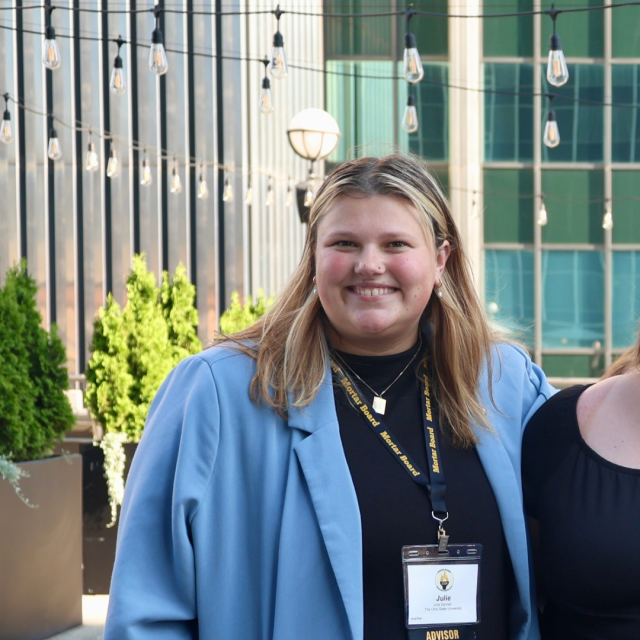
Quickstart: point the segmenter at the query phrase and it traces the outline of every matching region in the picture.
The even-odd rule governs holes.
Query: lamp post
[[[310,163],[306,186],[302,189],[297,185],[298,196],[297,201],[300,218],[303,222],[307,222],[310,208],[314,197],[314,183],[316,176],[314,172],[314,162],[324,159],[332,153],[340,139],[340,130],[337,122],[328,112],[315,108],[308,108],[295,115],[289,125],[287,132],[290,144],[295,152]]]

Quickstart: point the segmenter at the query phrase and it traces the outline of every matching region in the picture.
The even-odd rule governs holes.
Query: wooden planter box
[[[0,640],[42,640],[72,627],[82,624],[82,458],[78,454],[19,464],[31,475],[20,480],[23,492],[37,508],[28,508],[17,496],[10,484],[0,478]]]

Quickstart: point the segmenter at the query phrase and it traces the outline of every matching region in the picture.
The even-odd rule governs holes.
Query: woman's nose
[[[358,257],[355,267],[355,273],[362,275],[367,275],[380,274],[384,272],[384,263],[380,254],[375,248],[364,248]]]

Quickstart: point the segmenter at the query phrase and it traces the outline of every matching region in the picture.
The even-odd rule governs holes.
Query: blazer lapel
[[[360,640],[363,636],[362,534],[358,502],[341,441],[328,365],[325,380],[311,405],[302,409],[292,407],[289,412],[288,426],[306,431],[310,434],[294,447],[308,487],[331,564],[345,607],[354,640]]]

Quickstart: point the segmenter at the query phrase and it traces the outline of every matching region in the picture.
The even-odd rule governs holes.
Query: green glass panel
[[[506,56],[529,57],[533,56],[533,16],[520,16],[511,18],[492,18],[483,20],[484,56]],[[485,5],[483,10],[484,14],[497,14],[533,11],[533,2],[529,0],[505,0],[494,5]]]
[[[484,145],[485,161],[531,161],[533,157],[533,64],[504,64],[488,63],[484,65],[485,103],[485,138]]]
[[[485,304],[488,317],[512,338],[524,342],[531,348],[534,343],[534,279],[533,274],[534,266],[533,251],[485,250]]]
[[[542,368],[548,377],[587,378],[599,378],[604,372],[604,356],[597,355],[544,355],[542,361]]]
[[[548,224],[542,228],[542,240],[546,243],[578,243],[599,244],[604,242],[604,231],[601,226],[604,212],[603,182],[604,178],[602,171],[568,170],[543,170],[542,175],[542,186],[548,217]]]
[[[393,151],[394,140],[393,79],[393,63],[389,61],[369,61],[357,62],[328,60],[326,64],[326,98],[327,110],[336,118],[342,134],[338,146],[329,158],[329,162],[341,162],[349,158],[370,155],[385,155]]]
[[[632,346],[636,342],[638,335],[638,325],[640,318],[640,252],[636,251],[615,251],[613,255],[613,299],[612,318],[613,348],[624,348]]]
[[[445,196],[449,199],[449,184],[450,186],[449,170],[448,166],[431,166],[431,169],[437,178],[443,191]]]
[[[414,15],[410,23],[410,30],[415,35],[418,50],[421,56],[448,56],[448,29],[447,18],[423,15]],[[446,14],[448,13],[448,0],[414,0],[412,4],[414,10]],[[398,46],[397,57],[402,60],[405,42],[405,35],[407,31],[407,25],[405,16],[398,16],[397,21],[397,38]],[[397,10],[405,9],[408,5],[397,3]]]
[[[612,107],[612,158],[614,162],[640,162],[640,108]],[[612,102],[619,105],[628,104],[635,105],[640,104],[640,65],[612,65]]]
[[[484,239],[485,243],[506,242],[533,243],[533,172],[529,170],[505,169],[485,169],[484,174]]]
[[[325,44],[325,55],[328,59],[333,56],[383,56],[391,58],[392,54],[391,41],[392,30],[389,17],[371,18],[357,18],[327,17],[324,22]],[[393,11],[391,0],[379,0],[372,2],[368,0],[324,0],[324,12],[338,14],[352,14],[386,12]]]
[[[447,161],[449,153],[448,146],[448,87],[444,86],[448,83],[448,63],[424,63],[424,70],[425,74],[422,81],[414,85],[410,85],[403,81],[398,84],[398,144],[400,148],[408,149],[428,160],[439,162]],[[402,115],[406,106],[409,91],[415,96],[419,127],[415,133],[409,134],[400,127]],[[398,75],[402,74],[402,66],[399,62]]]
[[[613,57],[640,57],[640,6],[632,6],[630,7],[622,7],[612,10],[612,53]],[[620,4],[616,2],[612,4]]]
[[[613,243],[640,243],[640,171],[613,171],[613,205],[614,225],[612,233]]]
[[[586,11],[582,12],[560,14],[556,20],[557,33],[560,37],[563,51],[566,57],[603,57],[604,25],[603,17],[604,11]],[[553,24],[550,16],[542,16],[541,43],[541,49],[544,55],[548,54],[549,48],[549,39],[553,32]],[[556,3],[556,8],[572,8],[604,6],[603,0],[563,0],[562,4]],[[551,0],[543,0],[541,4],[541,10],[549,10],[552,4]]]
[[[552,107],[556,114],[560,138],[560,145],[552,149],[542,145],[542,159],[546,162],[603,162],[604,110],[601,104],[589,104],[589,102],[602,103],[604,99],[604,66],[595,64],[583,65],[569,64],[569,80],[565,86],[559,88],[548,85],[546,78],[546,66],[541,67],[543,92],[558,96],[553,101]],[[549,105],[543,105],[542,131],[545,125]]]
[[[542,251],[542,334],[544,348],[563,348],[576,347],[599,348],[604,341],[604,254],[600,251]]]

